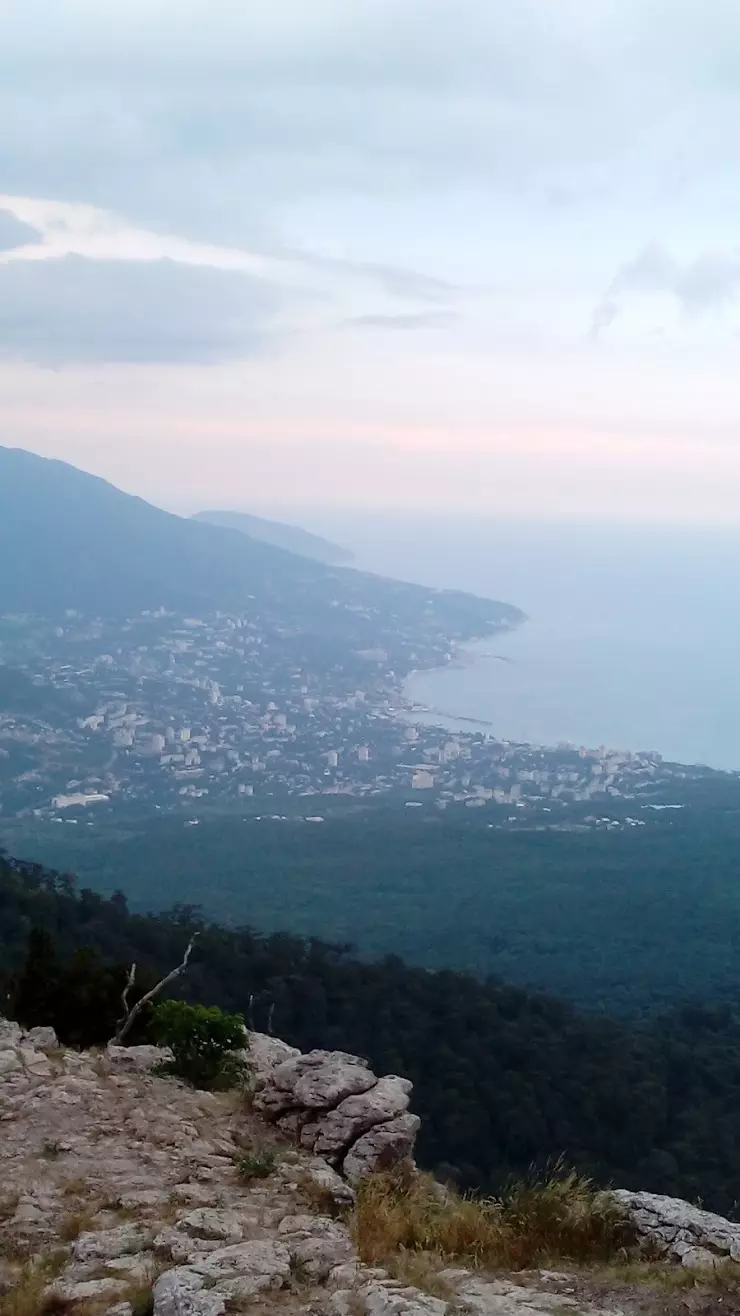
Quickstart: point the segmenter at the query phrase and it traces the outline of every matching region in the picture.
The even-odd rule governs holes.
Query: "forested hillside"
[[[200,930],[191,966],[177,993],[242,1012],[255,1027],[273,1031],[304,1049],[319,1045],[364,1053],[378,1071],[406,1074],[416,1083],[415,1106],[422,1118],[421,1162],[469,1186],[495,1188],[508,1178],[559,1155],[602,1181],[701,1198],[707,1206],[731,1214],[740,1177],[740,1023],[730,1009],[683,1010],[643,1030],[581,1013],[556,1000],[459,973],[412,968],[395,958],[372,964],[358,962],[339,947],[280,934],[264,937],[252,931],[203,924],[193,909],[181,908],[162,916],[131,915],[122,896],[105,899],[40,866],[0,860],[0,948],[6,991],[22,971],[32,930],[46,930],[54,940],[59,969],[51,992],[42,965],[35,970],[40,1006],[64,1035],[74,1017],[75,991],[82,1003],[103,962],[112,968],[108,983],[121,986],[126,965],[136,959],[143,973],[168,969],[178,962],[191,933]],[[95,948],[102,956],[99,966],[84,948]]]
[[[616,831],[538,830],[522,821],[514,831],[488,826],[488,810],[441,814],[431,805],[427,810],[383,807],[359,809],[351,800],[333,814],[331,798],[311,801],[311,810],[327,815],[322,825],[307,825],[303,819],[201,813],[199,826],[185,826],[182,814],[107,825],[86,817],[73,826],[25,821],[2,829],[7,848],[48,865],[73,869],[84,883],[106,895],[122,889],[135,910],[164,909],[183,901],[201,905],[211,919],[352,943],[363,957],[395,954],[415,965],[497,975],[522,987],[561,996],[586,1009],[640,1020],[693,1001],[733,1003],[740,998],[740,816],[735,783],[729,777],[726,800],[719,781],[705,805],[695,798],[684,810],[640,811],[650,824]],[[255,802],[254,812],[288,813],[291,801]],[[608,804],[613,815],[634,813],[641,806],[630,800]]]

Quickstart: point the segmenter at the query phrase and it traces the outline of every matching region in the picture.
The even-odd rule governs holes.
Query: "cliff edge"
[[[249,1052],[254,1077],[254,1094],[201,1092],[155,1072],[163,1054],[152,1047],[110,1048],[96,1053],[61,1049],[50,1028],[23,1032],[16,1024],[0,1019],[0,1312],[15,1316],[43,1316],[66,1311],[93,1316],[213,1316],[246,1308],[268,1316],[302,1311],[321,1316],[450,1316],[457,1311],[482,1316],[535,1316],[539,1313],[654,1313],[686,1309],[682,1292],[571,1266],[496,1274],[472,1257],[432,1269],[417,1264],[413,1283],[408,1251],[379,1265],[363,1257],[357,1200],[366,1183],[394,1166],[413,1176],[412,1153],[418,1121],[408,1110],[412,1085],[394,1075],[378,1079],[360,1058],[332,1051],[302,1054],[274,1039],[251,1033]],[[637,1243],[647,1243],[665,1268],[692,1270],[730,1264],[740,1255],[740,1227],[672,1199],[616,1194]],[[736,1311],[734,1290],[726,1289],[719,1307],[711,1285],[692,1290],[692,1311]],[[444,1211],[447,1191],[438,1185],[432,1197]]]

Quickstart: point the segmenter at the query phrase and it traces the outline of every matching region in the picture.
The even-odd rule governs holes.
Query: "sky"
[[[736,522],[740,491],[740,5],[731,0],[304,0],[0,0],[0,442],[70,461],[177,511],[206,505],[250,508],[356,506],[545,517],[726,525]]]

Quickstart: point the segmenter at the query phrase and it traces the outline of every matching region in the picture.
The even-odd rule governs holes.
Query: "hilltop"
[[[352,560],[353,554],[348,550],[320,536],[311,533],[300,527],[260,517],[250,513],[225,510],[209,510],[195,513],[192,519],[214,525],[237,530],[257,540],[324,563],[346,564]]]

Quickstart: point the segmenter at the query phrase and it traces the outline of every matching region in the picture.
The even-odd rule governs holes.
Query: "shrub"
[[[354,1222],[355,1242],[363,1262],[387,1261],[404,1252],[427,1253],[445,1264],[458,1260],[469,1264],[521,1269],[560,1260],[580,1261],[607,1261],[622,1254],[633,1240],[630,1228],[610,1195],[598,1192],[588,1180],[560,1170],[541,1182],[517,1187],[501,1200],[464,1197],[437,1184],[430,1176],[400,1171],[370,1176],[359,1184]]]
[[[245,1067],[243,1055],[247,1042],[242,1015],[223,1012],[220,1008],[189,1004],[181,1000],[164,1000],[153,1009],[150,1030],[156,1041],[172,1050],[174,1062],[168,1067],[171,1072],[201,1088],[228,1088],[239,1082],[244,1075]]]
[[[240,1157],[237,1163],[237,1168],[240,1178],[246,1182],[256,1179],[266,1178],[272,1173],[278,1158],[276,1149],[266,1146],[261,1146],[246,1152]]]

